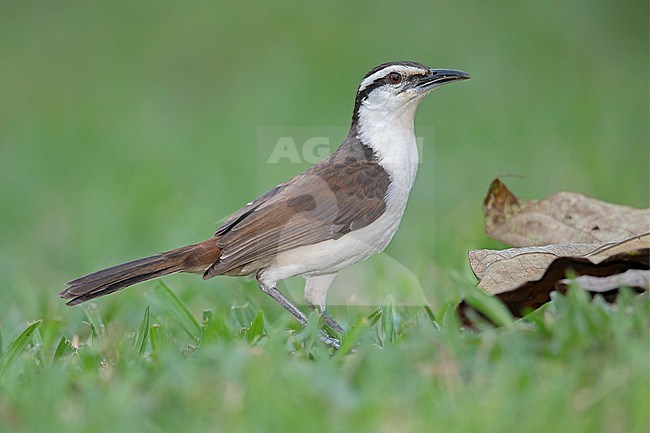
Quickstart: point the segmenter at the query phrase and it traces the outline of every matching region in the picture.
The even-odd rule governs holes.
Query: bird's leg
[[[336,272],[335,273],[327,274],[314,275],[306,277],[305,294],[305,299],[309,307],[313,311],[318,311],[320,315],[324,318],[326,326],[338,333],[342,333],[343,329],[331,316],[326,310],[326,301],[328,290],[336,276]]]
[[[343,333],[344,331],[343,327],[332,317],[326,309],[322,309],[309,303],[309,307],[311,311],[318,311],[318,312],[324,320],[326,325],[333,330],[338,333]]]
[[[258,284],[261,290],[272,298],[293,315],[303,327],[307,324],[307,317],[285,296],[273,285],[264,284],[258,277]],[[340,342],[339,340],[328,335],[323,331],[319,329],[319,336],[320,340],[336,349],[340,349]]]
[[[277,302],[284,308],[292,314],[301,325],[305,326],[307,322],[307,317],[285,296],[274,286],[266,285],[258,281],[261,290],[272,298]]]

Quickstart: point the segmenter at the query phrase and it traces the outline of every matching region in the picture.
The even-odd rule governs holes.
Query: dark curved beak
[[[421,78],[416,87],[416,88],[422,92],[431,90],[444,84],[470,79],[471,77],[468,73],[460,70],[438,69],[430,69],[428,74]]]

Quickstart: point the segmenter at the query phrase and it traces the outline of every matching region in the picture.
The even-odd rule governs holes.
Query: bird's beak
[[[466,72],[458,70],[436,69],[430,69],[428,74],[422,77],[415,87],[421,92],[429,91],[444,84],[469,79],[472,77]]]

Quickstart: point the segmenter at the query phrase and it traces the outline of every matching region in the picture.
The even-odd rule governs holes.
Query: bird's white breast
[[[360,112],[358,139],[373,148],[381,166],[389,173],[391,181],[385,198],[386,210],[381,216],[364,228],[350,232],[340,238],[300,247],[278,254],[264,271],[264,280],[273,282],[296,275],[315,275],[336,272],[383,250],[390,241],[398,228],[417,172],[418,160],[418,152],[413,123],[414,114],[417,102],[403,110],[393,110],[392,114],[398,117],[387,119],[385,113],[381,111],[367,110]]]

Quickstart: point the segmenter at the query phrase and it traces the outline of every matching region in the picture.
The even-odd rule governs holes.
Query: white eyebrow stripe
[[[418,67],[403,65],[390,65],[382,69],[365,78],[361,83],[359,87],[358,92],[362,91],[376,80],[387,75],[392,72],[398,72],[407,75],[420,74],[427,73],[427,70]]]

